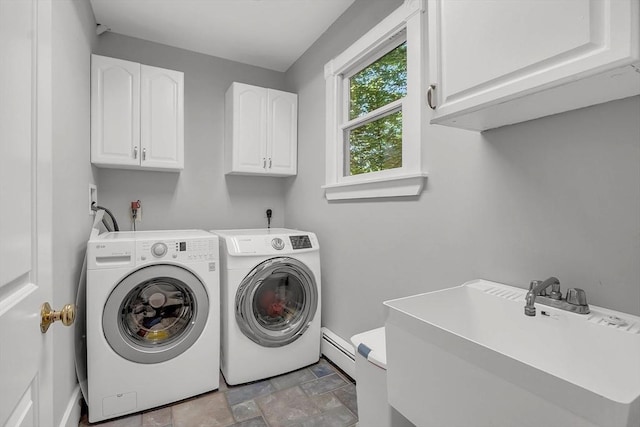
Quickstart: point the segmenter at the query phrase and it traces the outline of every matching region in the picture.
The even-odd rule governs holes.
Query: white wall
[[[494,130],[483,134],[431,125],[423,140],[424,160],[429,176],[425,191],[418,197],[327,203],[320,186],[324,184],[324,65],[402,2],[358,0],[287,72],[287,82],[299,95],[299,153],[298,176],[288,180],[286,199],[286,226],[316,231],[321,245],[323,284],[323,324],[346,339],[358,332],[380,326],[384,321],[382,301],[459,284],[475,278],[483,278],[527,288],[530,279],[544,279],[553,274],[561,279],[563,289],[576,286],[585,289],[590,303],[640,315],[640,115],[640,97],[635,97]]]
[[[53,121],[53,269],[53,306],[57,309],[68,303],[74,303],[87,240],[93,219],[89,214],[88,184],[95,182],[89,160],[90,122],[90,52],[96,40],[93,12],[88,2],[81,0],[57,0],[52,2],[52,19],[53,37],[52,41]],[[67,328],[60,326],[50,329],[54,335],[53,361],[54,399],[54,425],[59,425],[77,383],[74,364],[74,327]],[[75,406],[78,415],[80,408]]]
[[[100,36],[94,53],[185,72],[185,169],[180,173],[97,169],[99,204],[111,210],[119,221],[121,230],[130,230],[132,225],[129,216],[130,201],[142,200],[142,222],[137,225],[137,230],[198,228],[207,230],[217,228],[253,228],[266,227],[266,208],[273,209],[272,227],[283,226],[285,181],[280,178],[264,177],[224,176],[224,94],[233,81],[286,90],[283,73],[247,65],[113,33],[106,33]]]

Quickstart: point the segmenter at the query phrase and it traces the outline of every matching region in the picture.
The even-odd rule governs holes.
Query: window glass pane
[[[354,175],[402,167],[402,111],[397,111],[386,116],[353,129],[348,132],[348,142],[347,153],[348,159],[346,163],[349,169],[345,171],[345,175]]]
[[[376,109],[405,96],[407,92],[406,79],[407,75],[406,42],[400,45],[376,61],[354,75],[349,79],[350,93],[349,120],[362,116]]]

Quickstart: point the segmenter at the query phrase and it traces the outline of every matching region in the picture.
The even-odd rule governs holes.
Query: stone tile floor
[[[286,374],[265,380],[237,386],[227,386],[221,374],[219,390],[204,394],[163,407],[100,423],[89,424],[86,415],[82,417],[79,426],[120,427],[349,427],[358,426],[356,395],[356,388],[352,380],[323,357],[317,364]]]

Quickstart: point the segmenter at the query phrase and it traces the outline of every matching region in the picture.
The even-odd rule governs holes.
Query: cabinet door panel
[[[91,154],[93,163],[108,165],[139,165],[140,131],[140,105],[139,101],[140,87],[140,65],[132,62],[93,55],[92,60],[92,149]]]
[[[295,175],[297,171],[297,95],[290,93],[270,89],[268,90],[269,132],[268,146],[269,171],[274,174],[287,175]]]
[[[446,74],[445,93],[450,97],[514,73],[538,66],[543,66],[543,62],[561,55],[570,56],[578,54],[590,48],[591,38],[590,27],[598,23],[590,22],[590,4],[586,1],[567,0],[541,1],[474,1],[442,2],[442,26],[443,30],[442,51],[443,70]]]
[[[146,168],[173,169],[183,169],[184,165],[183,154],[184,137],[183,122],[183,94],[184,76],[182,72],[141,65],[141,120],[142,166]]]
[[[267,89],[253,86],[238,84],[234,93],[234,135],[233,152],[234,171],[241,172],[265,173],[267,129]]]
[[[630,65],[639,60],[638,33],[639,10],[637,0],[557,0],[551,1],[529,0],[508,1],[504,0],[434,0],[429,2],[429,21],[430,81],[436,84],[437,106],[432,122],[462,127],[483,129],[516,122],[594,104],[590,97],[576,90],[569,96],[554,98],[550,92],[546,109],[523,103],[501,119],[492,117],[492,113],[483,113],[487,108],[572,83],[580,79],[589,78]],[[601,103],[618,98],[614,87],[596,89]],[[580,101],[576,107],[567,99],[576,99]],[[478,121],[477,125],[464,125]]]

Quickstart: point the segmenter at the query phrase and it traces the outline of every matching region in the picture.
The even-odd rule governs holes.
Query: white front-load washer
[[[219,388],[219,245],[217,236],[202,230],[184,230],[180,231],[149,231],[104,233],[89,239],[87,253],[86,322],[87,380],[83,392],[88,405],[89,422],[94,422],[156,407]]]
[[[213,230],[220,238],[221,286],[221,369],[227,383],[233,385],[254,381],[289,372],[319,361],[321,334],[320,328],[321,292],[320,257],[318,241],[315,233],[285,229],[249,229],[245,230]]]

